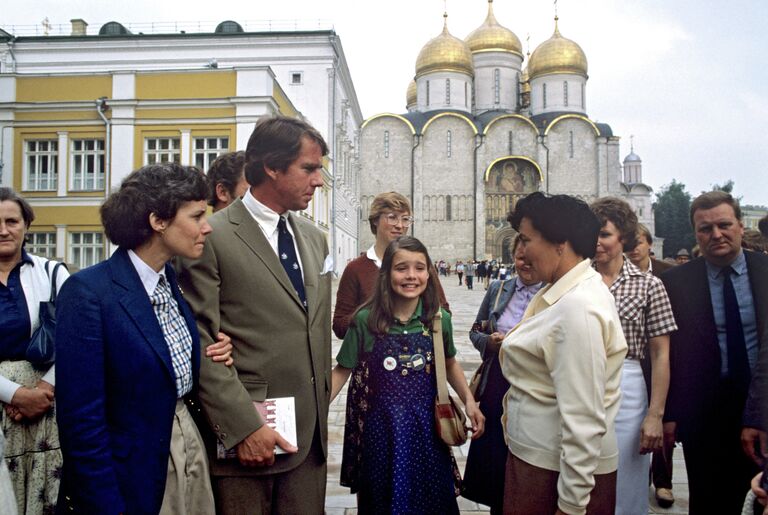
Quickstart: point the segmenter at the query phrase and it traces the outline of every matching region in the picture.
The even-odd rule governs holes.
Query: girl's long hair
[[[422,308],[421,322],[431,330],[431,321],[440,308],[440,303],[438,293],[438,277],[427,250],[421,241],[411,236],[401,236],[390,243],[385,251],[374,292],[368,302],[361,307],[370,307],[368,322],[369,330],[374,334],[386,334],[389,330],[394,319],[394,306],[393,293],[391,287],[391,271],[394,255],[399,250],[405,250],[422,254],[425,258],[429,274],[426,290],[421,294]]]

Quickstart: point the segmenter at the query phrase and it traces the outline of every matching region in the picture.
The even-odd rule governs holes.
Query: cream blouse
[[[530,303],[521,322],[506,335],[501,348],[500,358],[503,374],[511,384],[504,400],[503,422],[507,445],[513,455],[534,466],[560,472],[558,483],[559,508],[567,514],[584,514],[594,483],[594,475],[616,471],[618,458],[614,421],[620,404],[620,374],[627,347],[613,298],[599,274],[590,267],[590,260],[586,259],[577,265],[555,283],[540,290]]]

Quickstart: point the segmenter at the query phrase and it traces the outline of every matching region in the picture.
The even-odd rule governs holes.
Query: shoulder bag
[[[435,403],[435,419],[437,432],[442,441],[451,446],[460,446],[467,441],[466,417],[458,400],[449,395],[447,387],[447,379],[442,332],[442,315],[439,310],[433,321],[433,340],[437,389],[437,397]]]
[[[475,398],[478,399],[482,395],[484,388],[484,383],[482,379],[486,373],[487,365],[486,366],[487,361],[485,359],[478,367],[470,380],[469,385],[470,390]],[[502,280],[496,295],[494,303],[489,313],[488,319],[480,322],[480,330],[485,333],[492,334],[496,329],[493,317],[489,316],[497,309],[501,293],[505,284],[506,280]]]
[[[49,300],[40,302],[39,313],[39,326],[32,335],[25,355],[25,359],[30,362],[37,368],[47,368],[53,365],[55,357],[55,338],[56,318],[55,303],[57,295],[57,276],[59,268],[63,266],[66,267],[65,263],[57,262],[50,274],[51,291]],[[50,260],[45,263],[45,269],[47,276],[49,273]]]

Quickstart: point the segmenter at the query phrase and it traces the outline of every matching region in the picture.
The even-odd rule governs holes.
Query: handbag
[[[40,302],[39,313],[39,326],[32,335],[25,354],[25,359],[31,363],[37,368],[48,368],[54,363],[55,355],[55,343],[56,313],[55,302],[57,295],[57,282],[56,280],[59,268],[62,266],[66,267],[65,263],[57,262],[49,276],[51,284],[51,291],[49,300]],[[49,265],[51,261],[45,262],[45,269],[47,276],[49,273]]]
[[[442,441],[451,446],[458,446],[464,444],[467,440],[466,418],[460,402],[448,394],[446,371],[442,332],[442,315],[439,310],[433,321],[433,340],[437,388],[438,392],[435,404],[435,419],[437,432]]]
[[[482,380],[487,368],[486,361],[483,361],[476,370],[470,380],[469,384],[469,388],[476,400],[482,395],[484,388],[481,388]],[[489,319],[480,322],[480,326],[478,329],[482,332],[489,334],[495,333],[495,325],[492,318],[490,316]],[[497,309],[501,293],[506,280],[503,280],[499,286],[491,312],[492,313]]]

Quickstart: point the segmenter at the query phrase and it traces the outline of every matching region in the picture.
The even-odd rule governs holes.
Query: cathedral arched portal
[[[524,157],[511,156],[494,161],[485,173],[485,214],[486,234],[485,255],[491,259],[502,260],[506,263],[511,263],[511,244],[515,234],[507,222],[507,215],[519,199],[530,193],[540,190],[542,178],[540,167],[534,161]]]

